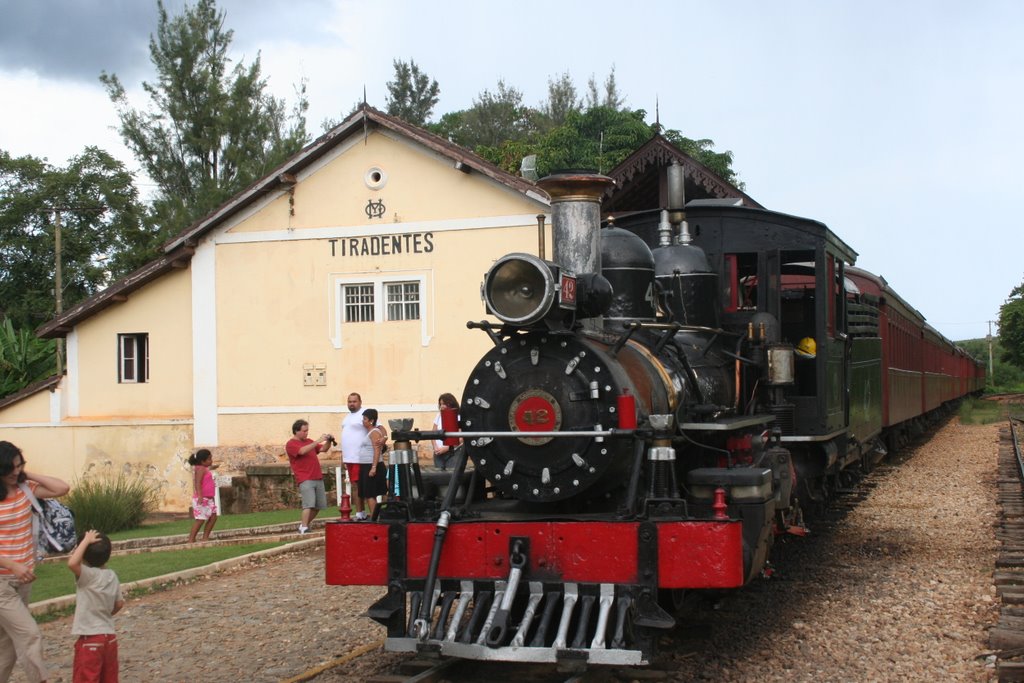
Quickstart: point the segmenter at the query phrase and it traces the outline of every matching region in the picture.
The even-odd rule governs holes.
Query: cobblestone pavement
[[[293,553],[190,582],[171,589],[130,599],[117,617],[122,683],[158,681],[170,683],[203,680],[278,682],[295,676],[382,638],[383,632],[374,622],[358,616],[384,591],[378,587],[337,587],[324,585],[323,547]],[[70,616],[42,625],[46,663],[52,670],[51,682],[70,682],[73,651]],[[23,683],[25,679],[18,668],[11,681]]]

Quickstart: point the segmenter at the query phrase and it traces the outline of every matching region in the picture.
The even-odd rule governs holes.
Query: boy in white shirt
[[[124,605],[118,578],[114,572],[105,566],[111,554],[112,546],[108,537],[95,530],[88,530],[68,559],[68,567],[76,575],[76,606],[71,635],[78,636],[75,645],[73,676],[74,682],[117,683],[119,674],[118,659],[118,648],[113,617]]]

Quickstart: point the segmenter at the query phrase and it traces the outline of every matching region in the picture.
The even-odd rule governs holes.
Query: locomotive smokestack
[[[685,181],[684,168],[675,159],[667,169],[667,180],[669,221],[678,231],[678,244],[688,244],[692,242],[692,236],[690,235],[685,213]]]
[[[601,273],[600,244],[600,201],[605,190],[615,184],[613,179],[603,175],[582,173],[565,173],[548,176],[538,181],[538,185],[551,196],[553,260],[564,269],[574,274]]]

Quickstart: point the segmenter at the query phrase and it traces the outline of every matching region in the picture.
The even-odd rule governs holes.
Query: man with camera
[[[322,434],[318,440],[314,441],[308,437],[309,425],[306,420],[299,419],[294,422],[292,428],[293,437],[286,443],[286,453],[297,484],[299,488],[302,510],[301,521],[298,529],[300,534],[307,533],[312,522],[320,511],[327,507],[326,495],[321,465],[317,454],[326,451],[336,442],[331,434]]]

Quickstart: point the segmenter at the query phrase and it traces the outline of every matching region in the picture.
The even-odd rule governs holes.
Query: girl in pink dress
[[[188,462],[193,468],[193,488],[192,509],[194,521],[189,538],[189,543],[195,542],[197,534],[205,521],[205,526],[202,541],[209,540],[218,515],[215,499],[216,486],[211,470],[216,469],[217,465],[212,464],[212,453],[207,449],[200,449],[194,455],[190,456]]]

